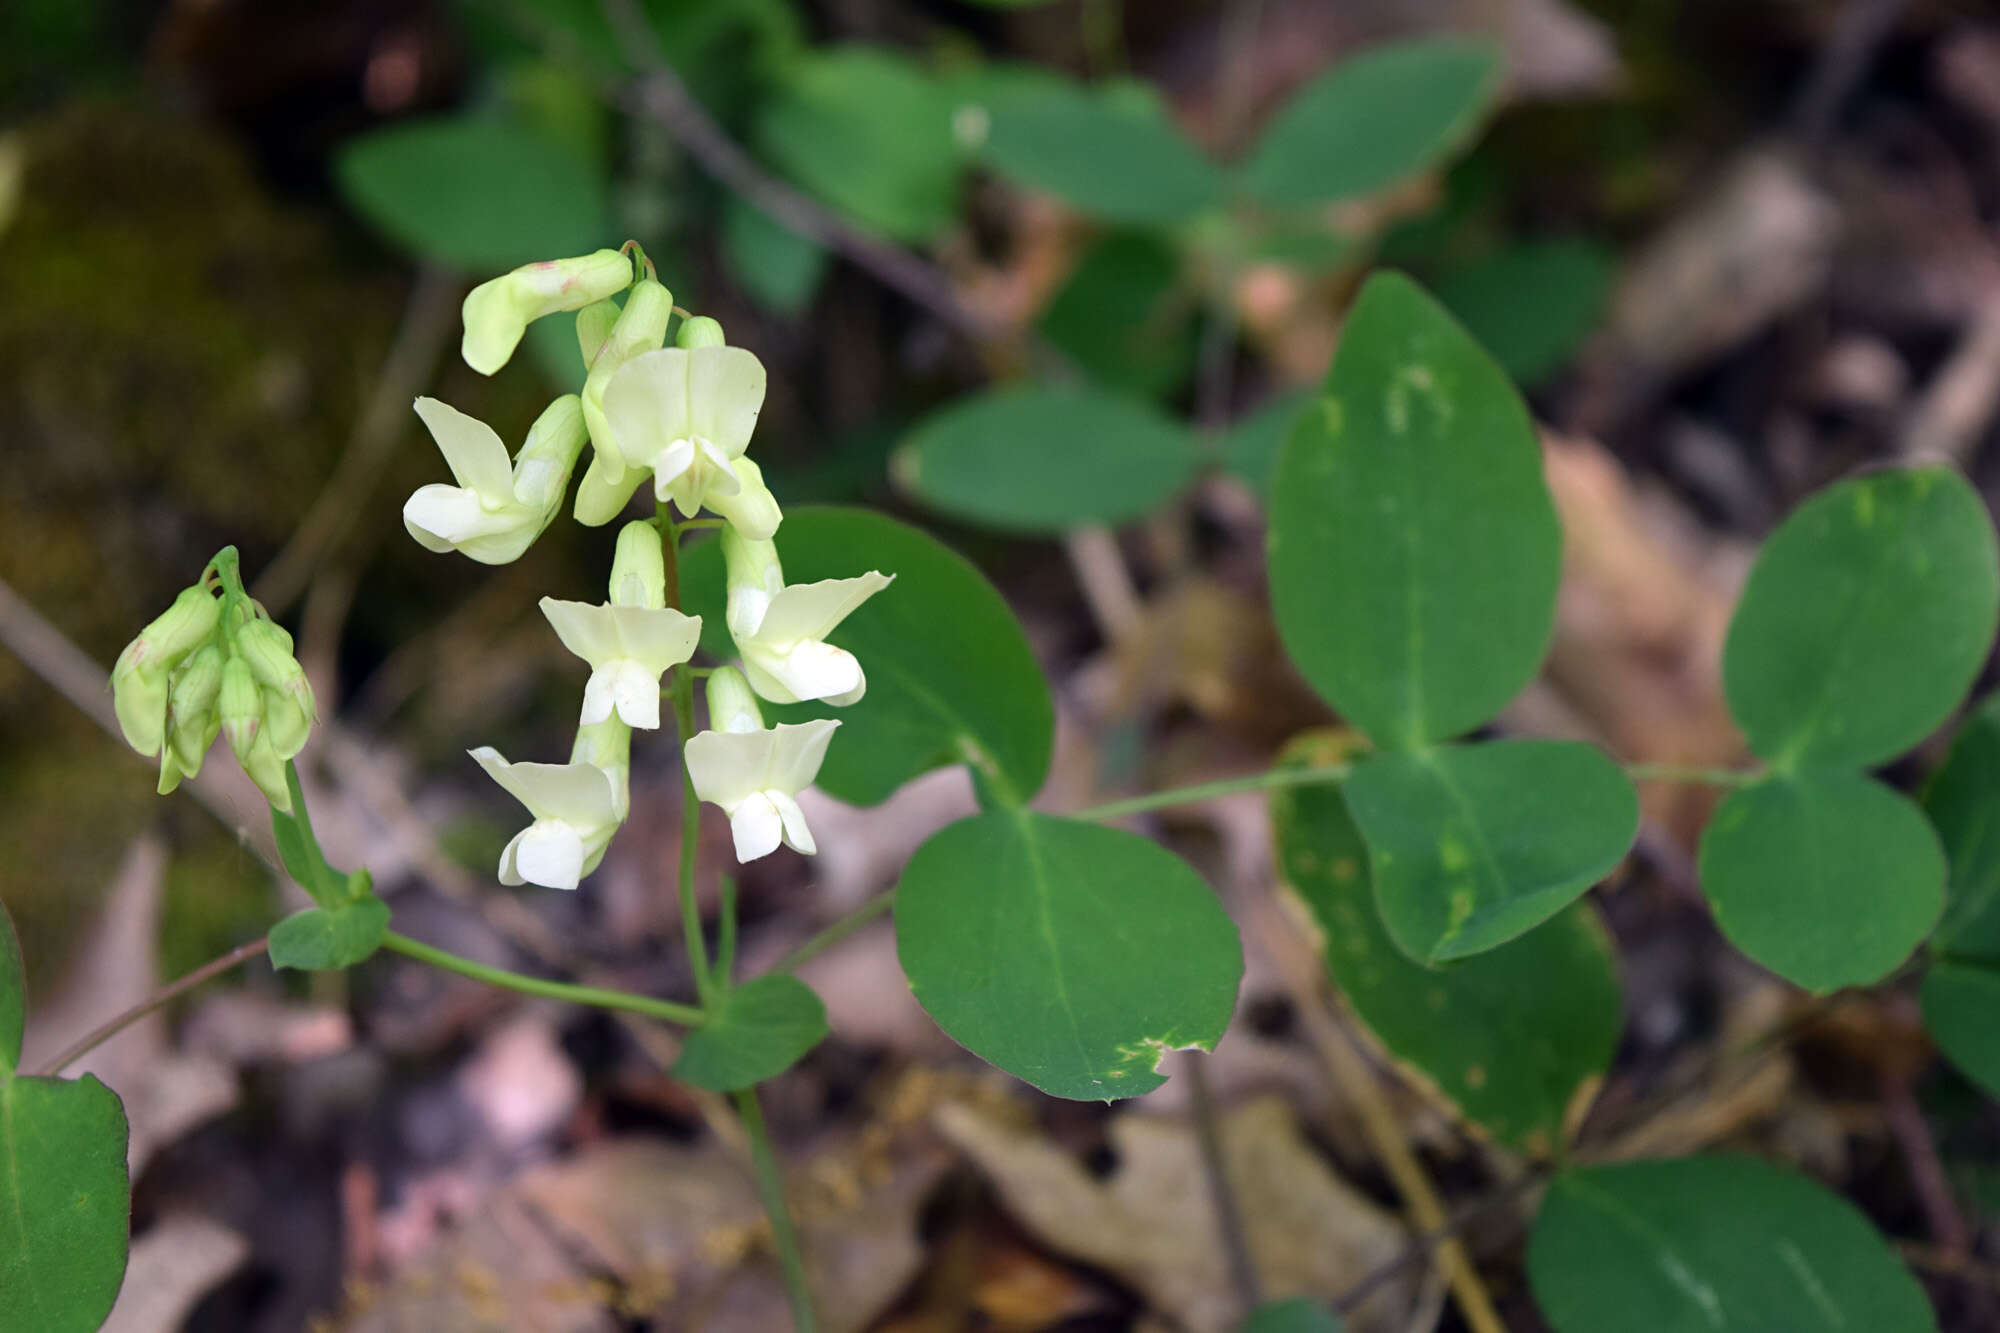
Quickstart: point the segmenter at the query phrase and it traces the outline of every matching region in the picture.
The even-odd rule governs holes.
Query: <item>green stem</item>
[[[693,722],[693,678],[688,670],[676,667],[672,675],[673,710],[681,757],[683,800],[678,883],[685,946],[703,1008],[710,1006],[714,987],[694,880],[699,836],[699,803],[686,757],[686,746],[695,734]],[[681,526],[675,522],[665,500],[657,503],[656,520],[661,530],[668,606],[678,611],[681,607],[678,567],[678,546]]]
[[[699,1008],[620,991],[552,981],[478,963],[389,930],[382,943],[389,950],[436,967],[517,992],[610,1010],[628,1011],[691,1027],[699,1026],[706,1018]]]
[[[1171,789],[1103,804],[1069,814],[1069,818],[1088,821],[1102,821],[1162,808],[1195,803],[1237,793],[1344,781],[1353,765],[1342,765],[1278,768],[1255,774]],[[1759,771],[1690,766],[1664,763],[1625,764],[1624,771],[1633,781],[1662,781],[1735,787],[1753,784],[1765,775]]]
[[[1756,770],[1742,770],[1683,765],[1670,763],[1634,763],[1623,766],[1627,776],[1634,781],[1659,781],[1703,785],[1732,786],[1745,786],[1760,780],[1766,775]]]
[[[829,948],[890,909],[895,902],[895,889],[889,889],[831,923],[780,960],[771,970],[780,973],[791,972],[806,961]]]
[[[1089,821],[1101,821],[1160,808],[1189,804],[1242,792],[1339,782],[1348,775],[1352,766],[1344,764],[1318,767],[1285,767],[1250,775],[1162,791],[1096,806],[1070,814],[1070,818]]]
[[[749,1137],[753,1174],[759,1195],[772,1224],[774,1244],[792,1311],[796,1333],[817,1333],[818,1324],[801,1247],[784,1195],[782,1174],[754,1088],[745,1088],[732,1095]]]

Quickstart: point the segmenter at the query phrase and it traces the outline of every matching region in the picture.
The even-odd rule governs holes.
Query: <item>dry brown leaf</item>
[[[1094,1179],[1077,1160],[1036,1131],[1014,1127],[965,1104],[949,1104],[938,1110],[938,1126],[990,1178],[1015,1218],[1055,1251],[1111,1271],[1143,1294],[1156,1309],[1196,1333],[1224,1333],[1239,1316],[1208,1199],[1195,1132],[1185,1120],[1130,1112],[1112,1120],[1109,1132],[1118,1165],[1106,1180]],[[1224,1113],[1221,1126],[1225,1158],[1263,1287],[1274,1297],[1297,1295],[1332,1300],[1404,1249],[1406,1237],[1398,1221],[1339,1178],[1304,1138],[1291,1107],[1280,1097],[1261,1097]],[[1415,1270],[1408,1279],[1390,1284],[1350,1319],[1358,1333],[1391,1327],[1413,1299]]]

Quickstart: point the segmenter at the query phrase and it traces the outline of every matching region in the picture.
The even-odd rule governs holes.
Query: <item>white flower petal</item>
[[[799,852],[808,855],[816,854],[816,844],[807,825],[803,811],[791,796],[778,791],[768,791],[764,795],[777,811],[782,821],[784,842]]]
[[[583,830],[616,826],[618,801],[613,779],[602,770],[588,764],[510,763],[490,746],[468,752],[496,782],[523,804],[538,819],[561,819]]]
[[[543,597],[538,604],[566,649],[596,668],[611,660],[627,655],[619,637],[617,624],[607,613],[611,608],[594,604]]]
[[[803,640],[822,639],[870,597],[890,585],[894,578],[872,571],[857,577],[789,585],[776,595],[755,637],[777,648]]]
[[[705,436],[696,436],[695,442],[706,465],[704,469],[705,499],[717,496],[732,497],[739,495],[743,488],[742,482],[733,469],[731,456]]]
[[[687,476],[699,463],[699,454],[693,440],[680,438],[669,442],[651,461],[654,472],[655,495],[664,495],[666,489]]]
[[[659,676],[671,667],[689,661],[698,645],[702,626],[701,616],[689,616],[671,608],[608,606],[601,609],[607,614],[625,656],[652,668],[656,685]]]
[[[469,489],[437,484],[419,488],[404,505],[404,523],[414,539],[434,553],[454,550],[484,564],[505,564],[519,558],[540,534],[548,516],[513,503],[497,508],[486,505]]]
[[[547,888],[575,890],[581,877],[585,855],[585,841],[577,829],[567,822],[555,819],[543,819],[537,821],[516,837],[510,848],[515,869],[522,880]]]
[[[784,820],[779,810],[765,794],[758,793],[746,798],[730,816],[734,848],[739,862],[749,862],[769,854],[777,849],[785,832]]]
[[[861,666],[850,652],[817,640],[805,640],[778,651],[768,648],[762,635],[739,643],[748,680],[759,695],[772,703],[792,703],[846,696],[865,687]]]
[[[618,715],[627,726],[637,729],[654,730],[660,726],[660,673],[647,665],[630,659],[621,659],[609,663],[592,674],[591,686],[603,681]]]
[[[755,355],[742,347],[706,347],[687,353],[692,433],[706,437],[733,458],[742,454],[749,444],[766,392],[766,371]]]
[[[813,784],[821,767],[830,742],[841,723],[833,719],[818,719],[800,724],[781,724],[774,729],[774,749],[766,780],[767,789],[793,795]]]
[[[628,468],[605,450],[597,450],[577,491],[574,513],[578,522],[587,526],[600,526],[612,520],[625,510],[646,475],[644,468]]]
[[[510,502],[513,498],[511,465],[505,445],[488,425],[435,398],[421,397],[415,400],[415,410],[427,426],[458,483],[474,491],[487,505]]]
[[[687,351],[668,348],[645,352],[629,360],[614,373],[603,391],[603,414],[614,438],[616,450],[628,465],[650,464],[674,442],[691,437]]]
[[[729,733],[710,730],[701,732],[689,740],[682,751],[691,781],[700,800],[718,805],[733,814],[736,806],[768,785],[776,739],[774,731]]]
[[[759,467],[749,458],[736,458],[729,467],[738,484],[737,491],[724,495],[712,489],[706,499],[707,506],[726,520],[746,538],[753,541],[767,541],[775,534],[783,518],[775,498],[763,481]]]

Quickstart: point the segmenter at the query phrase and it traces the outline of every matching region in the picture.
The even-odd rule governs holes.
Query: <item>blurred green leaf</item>
[[[1178,222],[1221,203],[1222,175],[1178,127],[1157,95],[1132,85],[1091,88],[1041,70],[1039,77],[1025,75],[988,83],[984,96],[960,102],[959,124],[966,127],[968,110],[983,114],[983,135],[975,134],[983,162],[1019,185],[1053,194],[1089,216],[1115,223],[1140,225]]]
[[[778,1075],[796,1063],[828,1034],[824,1005],[811,989],[788,973],[769,973],[730,988],[704,1023],[689,1032],[671,1072],[675,1079],[714,1092],[732,1092]]]
[[[922,422],[897,450],[892,474],[903,487],[939,512],[991,527],[1028,534],[1057,534],[1086,524],[1114,524],[1143,516],[1168,500],[1191,481],[1202,461],[1198,440],[1183,424],[1139,403],[1088,387],[1031,385],[995,389],[963,399]]]
[[[1772,776],[1728,795],[1712,817],[1701,839],[1698,875],[1717,922],[1732,943],[1757,962],[1802,987],[1818,993],[1879,981],[1903,962],[1939,919],[1946,869],[1936,834],[1914,803],[1880,783],[1856,773],[1810,770]]]
[[[1963,722],[1946,760],[1925,786],[1922,804],[1941,841],[1948,864],[1947,907],[1931,943],[1938,951],[1959,957],[2000,962],[2000,693],[1988,696]]]
[[[808,303],[825,275],[829,257],[819,245],[798,235],[769,218],[763,211],[732,193],[723,205],[722,252],[736,283],[765,306],[782,313],[795,314]]]
[[[380,946],[390,922],[390,908],[371,893],[333,906],[307,908],[282,919],[269,933],[269,955],[273,967],[315,971],[346,969],[368,959]]]
[[[1264,1303],[1252,1312],[1241,1327],[1240,1333],[1342,1333],[1346,1325],[1322,1305],[1302,1299]]]
[[[1560,527],[1543,474],[1540,443],[1518,394],[1501,369],[1436,302],[1400,273],[1377,273],[1368,280],[1351,310],[1320,398],[1288,434],[1269,499],[1269,569],[1273,604],[1284,645],[1307,679],[1341,714],[1384,748],[1415,748],[1468,731],[1491,718],[1537,672],[1550,635],[1562,559]]]
[[[128,1128],[120,1101],[92,1075],[75,1081],[0,1073],[0,1328],[45,1333],[94,1333],[109,1312],[122,1281],[127,1255],[130,1198],[127,1165]]]
[[[1089,248],[1041,317],[1039,327],[1044,336],[1097,382],[1134,395],[1152,397],[1167,393],[1186,380],[1196,355],[1195,300],[1180,286],[1181,260],[1173,249],[1151,234],[1126,232],[1102,236]]]
[[[855,653],[867,671],[867,695],[851,706],[806,705],[765,708],[773,719],[795,723],[811,717],[836,717],[850,728],[835,736],[817,782],[824,791],[852,804],[876,805],[908,780],[937,767],[966,762],[992,798],[1011,805],[1027,801],[1041,786],[1048,772],[1053,735],[1053,705],[1045,681],[1016,619],[997,591],[972,564],[922,531],[869,510],[807,506],[788,509],[775,540],[788,584],[855,576],[875,568],[895,576],[897,582],[865,603],[831,635],[831,642]],[[702,648],[722,661],[734,657],[725,619],[724,575],[718,542],[692,543],[681,556],[681,580],[685,609],[704,618]]]
[[[814,51],[791,66],[784,88],[760,110],[755,138],[765,153],[794,180],[866,228],[901,242],[926,241],[954,221],[960,157],[952,139],[950,101],[940,85],[918,65],[885,49],[854,45]]]
[[[1498,92],[1502,63],[1500,51],[1489,42],[1458,37],[1427,37],[1376,46],[1339,63],[1301,89],[1271,118],[1244,168],[1244,183],[1257,198],[1276,205],[1303,205],[1368,195],[1436,163],[1470,139]]]
[[[1937,960],[1929,969],[1922,984],[1921,1005],[1925,1028],[1945,1056],[1992,1097],[2000,1098],[2000,999],[2000,970],[1979,964]]]
[[[1564,365],[1595,326],[1604,307],[1615,272],[1615,255],[1607,248],[1581,239],[1518,243],[1447,271],[1437,282],[1437,297],[1516,381],[1531,388]]]
[[[1243,961],[1236,929],[1208,886],[1184,861],[1144,838],[1115,829],[1026,811],[998,811],[953,823],[926,842],[907,863],[894,907],[899,957],[916,998],[946,1033],[984,1059],[1056,1097],[1105,1101],[1144,1094],[1165,1080],[1155,1067],[1167,1053],[1190,1046],[1213,1049],[1233,1011]]]
[[[1255,411],[1231,427],[1223,442],[1221,456],[1222,467],[1243,481],[1262,497],[1267,494],[1287,437],[1316,396],[1313,389],[1301,388],[1281,391],[1270,398]]]
[[[500,272],[532,261],[586,253],[604,244],[608,234],[606,183],[587,160],[531,130],[502,119],[460,114],[400,124],[350,140],[335,159],[335,176],[350,205],[389,238],[419,258],[481,275]]]
[[[17,936],[4,904],[0,904],[0,1079],[10,1075],[18,1066],[25,1025],[25,974]]]
[[[1746,1156],[1714,1155],[1567,1170],[1555,1177],[1535,1223],[1528,1250],[1528,1273],[1537,1303],[1555,1333],[1815,1333],[1833,1329],[1866,1330],[1870,1333],[1935,1333],[1936,1323],[1924,1293],[1865,1217],[1844,1199],[1798,1173]]]
[[[1344,785],[1345,802],[1368,847],[1375,897],[1386,931],[1401,951],[1419,962],[1434,963],[1477,954],[1520,936],[1560,912],[1618,865],[1638,832],[1638,802],[1630,782],[1607,754],[1583,742],[1504,740],[1375,755],[1360,762]]]
[[[1274,790],[1269,801],[1283,880],[1309,907],[1320,928],[1329,977],[1391,1057],[1494,1137],[1512,1147],[1545,1156],[1560,1147],[1579,1095],[1603,1076],[1618,1045],[1624,1011],[1611,942],[1588,905],[1578,904],[1521,937],[1477,956],[1434,969],[1412,961],[1391,941],[1377,908],[1367,849],[1339,787],[1331,783]],[[1327,765],[1348,761],[1352,747],[1336,732],[1302,736],[1286,748],[1283,763]]]
[[[1832,486],[1800,505],[1762,546],[1729,627],[1722,663],[1727,704],[1754,752],[1782,770],[1805,765],[1864,767],[1888,760],[1922,741],[1961,702],[1988,654],[2000,616],[2000,553],[1984,502],[1956,472],[1940,466],[1879,471]]]

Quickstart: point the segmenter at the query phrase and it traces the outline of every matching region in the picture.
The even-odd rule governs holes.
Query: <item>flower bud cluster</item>
[[[533,817],[501,854],[501,880],[570,889],[595,868],[629,811],[630,731],[658,729],[670,672],[688,667],[701,641],[702,621],[669,604],[667,571],[682,520],[707,511],[719,520],[728,580],[728,627],[741,663],[707,671],[711,729],[685,739],[684,762],[696,795],[727,812],[740,860],[766,855],[782,843],[809,854],[816,847],[795,796],[815,779],[838,722],[825,719],[766,728],[757,702],[851,704],[866,692],[861,664],[826,638],[847,615],[891,580],[880,573],[787,586],[774,541],[783,517],[758,465],[746,455],[767,388],[764,366],[746,349],[730,346],[715,319],[686,315],[668,347],[675,306],[643,257],[602,250],[593,255],[526,266],[481,285],[465,300],[464,356],[473,368],[489,375],[507,361],[532,319],[572,310],[587,374],[583,390],[550,406],[513,462],[492,430],[434,399],[416,403],[458,484],[424,486],[405,505],[406,526],[425,547],[499,564],[518,558],[550,523],[587,439],[592,454],[573,503],[577,521],[595,527],[617,518],[649,480],[657,515],[622,527],[604,604],[542,598],[541,609],[563,644],[590,667],[569,763],[511,763],[488,746],[471,754]]]
[[[292,806],[285,765],[304,747],[317,714],[313,691],[293,652],[293,640],[239,585],[234,549],[225,549],[202,576],[123,650],[111,673],[115,710],[125,738],[139,754],[160,759],[159,790],[163,795],[199,772],[207,751],[219,734],[225,737],[238,762],[276,809],[290,814]]]

